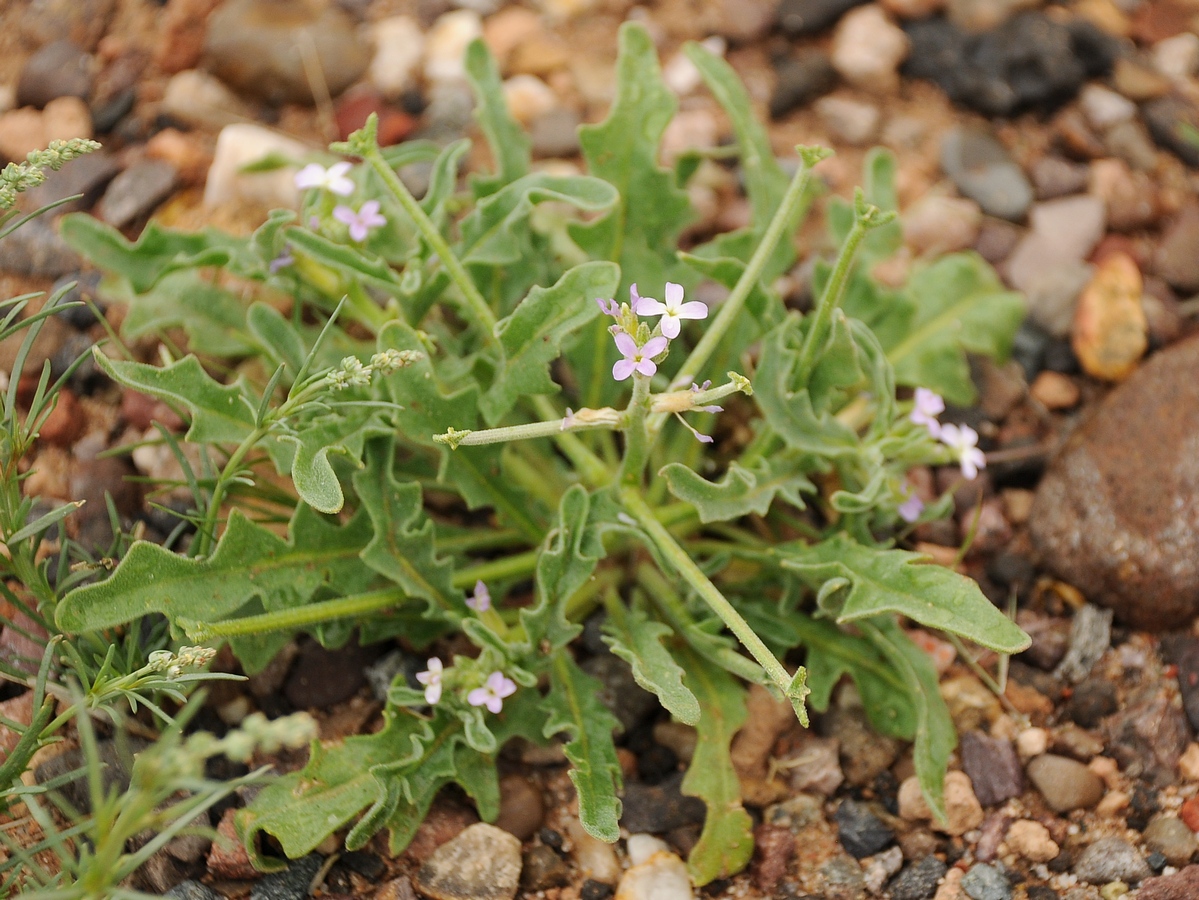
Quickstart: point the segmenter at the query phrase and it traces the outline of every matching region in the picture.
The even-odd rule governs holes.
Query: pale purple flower
[[[935,417],[945,410],[944,401],[941,396],[932,391],[919,386],[915,391],[913,408],[909,416],[910,421],[916,424],[925,426],[933,438],[938,437],[942,427]]]
[[[471,609],[477,612],[481,613],[491,608],[491,597],[488,588],[482,580],[477,580],[475,587],[474,594],[465,601],[466,605]]]
[[[271,274],[276,274],[283,268],[288,267],[294,264],[295,260],[292,254],[290,246],[285,244],[283,249],[277,257],[273,259],[269,265],[269,270]]]
[[[375,200],[368,200],[362,204],[357,212],[345,205],[339,205],[334,208],[333,213],[334,218],[348,226],[350,237],[357,242],[363,242],[371,229],[385,224],[387,219],[379,213],[380,203]]]
[[[575,423],[575,416],[573,411],[570,407],[566,407],[565,414],[560,426],[560,431],[565,432],[568,427],[572,427]]]
[[[697,393],[708,390],[712,383],[710,379],[708,379],[701,385],[693,382],[690,387],[690,389],[693,393]]]
[[[641,315],[663,315],[660,324],[662,334],[670,339],[677,338],[681,329],[681,319],[701,320],[708,317],[707,305],[699,301],[683,301],[684,290],[681,285],[674,283],[667,283],[665,289],[665,303],[649,298],[640,298],[637,310]]]
[[[917,521],[925,508],[925,504],[916,493],[912,492],[907,495],[905,500],[897,509],[899,516],[905,521],[909,523],[913,523]]]
[[[435,705],[439,701],[442,691],[442,684],[443,664],[439,658],[429,658],[427,665],[427,670],[417,673],[415,677],[420,684],[425,685],[425,690],[424,694],[426,702],[430,705]]]
[[[346,176],[352,166],[350,162],[338,162],[327,169],[316,163],[311,163],[296,173],[294,181],[297,188],[302,189],[324,189],[341,196],[348,196],[353,193],[355,187],[353,181]]]
[[[939,439],[954,451],[960,460],[961,470],[966,479],[971,480],[975,478],[980,470],[986,466],[985,454],[977,447],[978,435],[974,429],[966,425],[945,424],[940,427]]]
[[[607,300],[600,298],[596,298],[596,302],[601,310],[602,314],[607,315],[619,320],[620,314],[619,304],[613,299]]]
[[[624,358],[616,362],[613,367],[613,377],[618,381],[622,381],[630,377],[635,371],[647,377],[654,375],[658,369],[652,358],[666,350],[668,343],[667,337],[657,336],[649,339],[644,346],[639,347],[633,337],[622,331],[615,335],[615,343]]]
[[[647,304],[655,304],[658,302],[653,298],[643,297],[639,294],[636,283],[630,284],[630,309],[636,315],[642,315],[655,314],[647,311]]]
[[[484,686],[470,691],[467,697],[468,703],[473,706],[485,706],[492,714],[497,714],[502,710],[503,699],[515,693],[517,689],[516,684],[497,670],[491,673]]]

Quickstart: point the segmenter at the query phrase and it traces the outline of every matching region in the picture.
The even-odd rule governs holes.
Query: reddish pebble
[[[755,849],[753,864],[753,875],[755,883],[759,890],[768,895],[772,895],[776,886],[786,872],[787,865],[796,852],[795,838],[789,829],[765,823],[754,829]]]
[[[1199,797],[1193,797],[1184,802],[1179,812],[1180,817],[1183,821],[1192,831],[1199,832]]]
[[[381,146],[391,146],[399,143],[409,136],[416,127],[416,120],[408,114],[389,105],[384,97],[372,89],[368,88],[347,93],[338,103],[335,113],[336,124],[341,140],[347,140],[350,134],[363,126],[371,113],[378,114],[378,141]]]
[[[38,435],[40,439],[52,445],[68,450],[76,439],[82,434],[86,421],[76,397],[69,389],[64,388],[57,394],[57,403],[42,425]]]
[[[257,878],[260,874],[254,867],[242,842],[237,836],[234,824],[235,809],[227,809],[224,814],[217,828],[217,839],[213,841],[207,860],[208,870],[219,878],[236,880]]]

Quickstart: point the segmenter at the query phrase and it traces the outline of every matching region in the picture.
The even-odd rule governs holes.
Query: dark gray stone
[[[988,131],[975,126],[954,126],[943,138],[941,146],[941,167],[964,195],[976,201],[987,214],[1014,221],[1022,220],[1033,202],[1033,189],[1020,167],[1012,160],[1004,146]]]
[[[54,203],[77,194],[83,195],[76,199],[56,207],[49,215],[57,216],[69,212],[89,210],[99,198],[108,184],[120,171],[120,166],[112,156],[101,150],[76,158],[57,171],[47,171],[47,181],[27,192],[31,209]]]
[[[71,96],[86,100],[91,93],[93,59],[87,52],[69,41],[59,40],[48,44],[29,57],[21,71],[17,86],[17,105],[41,108],[58,97]]]
[[[840,842],[851,855],[858,859],[873,855],[887,846],[896,838],[894,832],[867,805],[851,800],[845,800],[840,805],[834,815],[834,820],[838,826]]]
[[[769,104],[770,116],[777,119],[794,109],[802,107],[833,90],[837,83],[837,75],[827,54],[816,48],[806,48],[776,63],[777,82]]]
[[[1117,709],[1118,703],[1116,688],[1109,682],[1097,678],[1087,680],[1077,685],[1064,711],[1070,719],[1082,728],[1095,728],[1105,716],[1109,715]]]
[[[777,20],[783,31],[790,35],[803,35],[823,30],[835,24],[846,11],[867,1],[865,0],[782,0],[778,7]]]
[[[25,223],[0,241],[0,268],[17,274],[55,278],[77,271],[83,262],[78,254],[66,244],[49,218],[42,216]]]
[[[570,880],[570,871],[564,860],[552,848],[542,845],[535,845],[524,854],[520,880],[521,887],[527,891],[539,891],[568,884]]]
[[[207,886],[192,880],[187,880],[180,883],[165,893],[163,897],[172,898],[176,900],[222,900],[221,896]]]
[[[324,858],[318,854],[311,854],[291,862],[286,870],[266,875],[255,884],[250,896],[250,900],[303,900],[311,895],[310,888],[312,881],[323,864]]]
[[[1009,740],[991,737],[979,731],[969,731],[961,735],[960,752],[963,770],[970,777],[976,797],[983,806],[991,806],[1022,793],[1024,786],[1023,773],[1019,759]]]
[[[366,667],[372,661],[375,651],[352,642],[338,649],[326,649],[314,640],[303,643],[284,684],[283,695],[297,709],[319,708],[328,709],[353,697],[366,683]]]
[[[926,900],[935,894],[939,882],[947,870],[946,864],[931,854],[908,866],[892,880],[889,887],[891,900]]]
[[[178,182],[178,172],[171,164],[161,160],[143,160],[135,163],[113,180],[97,207],[97,216],[118,228],[124,228],[148,217],[161,202],[168,198]]]
[[[631,833],[648,833],[661,834],[687,825],[703,823],[706,813],[706,806],[700,798],[682,795],[680,788],[684,773],[676,773],[653,786],[636,782],[627,784],[624,791],[620,824]]]
[[[1178,96],[1172,95],[1145,103],[1142,109],[1142,116],[1155,142],[1161,147],[1174,153],[1188,166],[1199,167],[1199,145],[1188,138],[1191,129],[1199,127],[1199,110],[1191,103]]]
[[[1108,738],[1108,753],[1114,757],[1128,776],[1141,779],[1159,787],[1176,782],[1178,762],[1188,743],[1189,736],[1185,715],[1173,704],[1168,694],[1154,685],[1144,692],[1129,698],[1118,712],[1104,722]]]

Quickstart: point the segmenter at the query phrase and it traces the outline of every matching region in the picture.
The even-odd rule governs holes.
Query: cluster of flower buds
[[[665,286],[664,301],[639,295],[636,284],[630,285],[630,302],[617,305],[615,300],[596,299],[602,312],[616,320],[609,328],[621,357],[613,366],[612,374],[615,380],[623,381],[636,374],[651,378],[656,373],[658,363],[668,350],[669,342],[680,335],[683,320],[702,320],[708,317],[708,307],[702,301],[685,301],[683,286],[668,282]],[[676,416],[701,442],[710,443],[712,438],[697,431],[675,411]],[[652,332],[648,324],[640,321],[640,316],[661,316],[657,326]],[[705,412],[720,412],[723,408],[713,405],[688,406],[688,408]],[[708,389],[710,381],[701,386],[692,384],[692,391],[698,393]]]
[[[209,648],[197,646],[184,646],[176,653],[165,650],[152,651],[149,655],[147,667],[152,671],[163,673],[169,678],[177,678],[190,670],[196,670],[204,667],[215,658],[216,650]]]
[[[374,374],[389,375],[401,368],[409,366],[421,358],[422,354],[418,351],[389,349],[373,354],[368,363],[364,364],[357,357],[349,356],[343,358],[339,368],[331,370],[326,377],[328,385],[336,390],[368,385]]]
[[[25,161],[20,163],[10,162],[0,172],[0,210],[10,208],[16,201],[16,195],[44,183],[46,179],[44,169],[59,170],[66,162],[99,149],[100,143],[89,139],[74,138],[67,140],[52,140],[46,149],[34,150],[28,153]]]
[[[504,675],[502,671],[496,670],[489,674],[483,685],[474,688],[467,693],[466,700],[470,706],[487,708],[492,714],[501,713],[504,700],[516,692],[517,686],[513,680]],[[427,669],[416,674],[417,681],[424,686],[424,699],[427,704],[434,706],[440,702],[443,694],[443,679],[446,671],[440,658],[433,657],[428,660]]]

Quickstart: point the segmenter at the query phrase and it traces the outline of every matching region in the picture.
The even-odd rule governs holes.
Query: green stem
[[[608,465],[591,451],[576,435],[566,432],[553,436],[559,448],[574,466],[579,475],[588,486],[595,488],[606,486],[611,480],[612,472]],[[551,401],[545,395],[533,395],[532,400],[535,410],[543,419],[552,420],[561,418]]]
[[[523,578],[534,574],[540,553],[539,549],[525,552],[478,564],[455,572],[452,579],[455,586],[462,588],[472,588],[477,581],[500,580],[514,578]]]
[[[682,389],[697,381],[701,372],[742,309],[751,292],[758,282],[769,260],[787,228],[792,227],[795,216],[803,200],[814,166],[832,153],[822,147],[797,147],[800,158],[800,165],[753,255],[716,317],[705,331],[702,338],[686,359],[671,385],[672,389]],[[650,421],[650,433],[655,436],[659,432],[666,417],[666,413],[656,413]]]
[[[376,143],[372,141],[372,146],[364,148],[363,158],[375,171],[412,220],[441,262],[461,293],[467,310],[477,323],[485,341],[493,346],[498,344],[494,329],[497,322],[496,316],[451,248],[410,192],[383,157]]]
[[[625,448],[620,473],[620,483],[629,486],[640,486],[648,459],[650,446],[646,425],[650,385],[650,378],[636,371],[633,376],[633,393],[625,412]]]
[[[507,529],[478,531],[437,537],[437,549],[442,553],[468,553],[474,551],[500,549],[527,545],[527,538],[517,529]]]
[[[784,695],[795,702],[791,695],[793,678],[743,618],[654,515],[652,510],[639,495],[637,488],[626,486],[621,489],[621,499],[625,508],[649,535],[660,552],[691,587],[712,609],[741,642]]]
[[[452,448],[511,442],[544,437],[556,437],[574,432],[598,429],[614,429],[621,426],[619,411],[609,408],[604,408],[596,410],[583,409],[570,418],[565,417],[545,421],[477,430],[450,430],[432,437],[435,442],[448,445]]]

